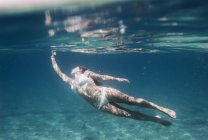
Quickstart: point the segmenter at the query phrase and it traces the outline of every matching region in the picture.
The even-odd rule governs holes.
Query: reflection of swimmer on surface
[[[108,47],[106,48],[107,50],[113,52],[111,51],[120,52],[135,52],[146,53],[150,52],[148,53],[152,52],[156,51],[155,50],[147,48],[130,48],[121,46],[119,47]]]
[[[90,27],[91,26],[95,25],[95,24],[99,23],[100,19],[101,18],[91,19],[87,19],[80,17],[70,17],[72,18],[68,18],[64,21],[65,25],[65,30],[68,32],[80,32]]]
[[[112,35],[116,33],[116,28],[112,28],[108,29],[101,29],[95,30],[84,32],[83,32],[79,35],[82,37],[88,37],[86,38],[93,37],[103,37],[104,38],[108,36]]]
[[[164,113],[173,118],[176,118],[176,115],[174,111],[160,106],[148,101],[141,98],[136,98],[123,93],[116,89],[107,87],[101,86],[100,80],[114,80],[120,82],[129,82],[127,79],[123,78],[118,78],[106,75],[101,75],[93,72],[83,67],[77,67],[73,69],[71,73],[74,77],[74,80],[63,73],[62,73],[59,67],[56,62],[55,55],[56,57],[56,52],[52,52],[52,54],[51,58],[53,67],[55,71],[63,81],[70,85],[73,91],[74,91],[85,99],[94,107],[104,112],[106,112],[117,116],[135,119],[137,120],[148,121],[156,122],[166,126],[168,126],[172,124],[168,121],[164,120],[159,117],[155,117],[143,114],[143,113],[138,112],[127,109],[118,105],[118,103],[122,103],[130,105],[138,106],[158,110]]]
[[[127,53],[133,52],[138,53],[150,53],[158,51],[156,49],[146,48],[129,48],[121,46],[122,47],[116,47],[108,46],[110,47],[105,47],[89,48],[84,48],[72,49],[71,51],[75,52],[88,53],[93,53],[97,54],[101,52],[104,53],[108,52],[109,53],[120,53],[118,52]]]

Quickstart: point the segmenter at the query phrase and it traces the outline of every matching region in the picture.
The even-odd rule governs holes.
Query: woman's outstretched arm
[[[120,82],[126,82],[130,83],[130,81],[128,79],[115,77],[107,75],[104,75],[98,74],[94,72],[87,70],[87,72],[88,76],[92,78],[92,79],[99,80],[114,80]]]
[[[63,81],[71,85],[73,80],[74,79],[72,79],[65,74],[61,72],[61,71],[58,65],[57,64],[55,57],[56,56],[56,52],[54,51],[52,51],[51,59],[53,68],[55,71]]]

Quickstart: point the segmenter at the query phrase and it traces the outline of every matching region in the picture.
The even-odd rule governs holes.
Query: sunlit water
[[[181,2],[176,0],[172,2],[156,1],[134,1],[77,9],[67,7],[56,9],[18,15],[0,16],[0,23],[0,140],[82,140],[124,140],[128,139],[143,140],[206,140],[208,136],[207,132],[208,126],[208,86],[208,41],[207,6],[206,2],[193,0]],[[76,66],[84,66],[98,73],[127,78],[130,80],[130,84],[111,82],[104,82],[108,86],[114,87],[130,95],[144,98],[176,111],[177,119],[171,119],[157,111],[127,106],[132,109],[154,115],[159,115],[163,118],[172,122],[172,125],[168,128],[155,123],[138,121],[118,117],[103,113],[93,108],[85,101],[72,92],[70,88],[57,76],[52,68],[50,60],[51,50],[57,50],[57,61],[63,72],[69,75],[72,68]]]

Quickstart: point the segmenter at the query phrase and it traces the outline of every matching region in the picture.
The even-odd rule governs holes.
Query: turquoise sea
[[[61,7],[21,13],[5,14],[0,14],[0,140],[129,140],[207,140],[208,136],[208,57],[208,3],[204,0],[176,0],[172,1],[158,0],[130,0],[94,6],[72,7],[68,5]],[[57,61],[63,72],[70,76],[71,70],[77,66],[84,66],[95,72],[129,79],[131,83],[104,82],[105,86],[113,87],[129,95],[146,99],[160,105],[174,110],[177,114],[177,119],[172,119],[157,111],[140,107],[124,106],[133,110],[142,112],[153,116],[158,115],[171,122],[171,126],[167,127],[151,122],[138,121],[119,117],[104,113],[94,108],[83,99],[72,92],[70,88],[57,76],[52,67],[50,58],[52,49],[57,51]]]

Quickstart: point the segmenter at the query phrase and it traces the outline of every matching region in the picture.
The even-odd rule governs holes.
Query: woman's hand
[[[131,82],[127,79],[123,78],[117,78],[115,79],[119,82],[125,82],[129,83]]]
[[[54,58],[55,60],[56,52],[56,51],[52,50],[51,60],[53,61]]]
[[[52,50],[52,55],[55,56],[56,56],[56,51]]]

